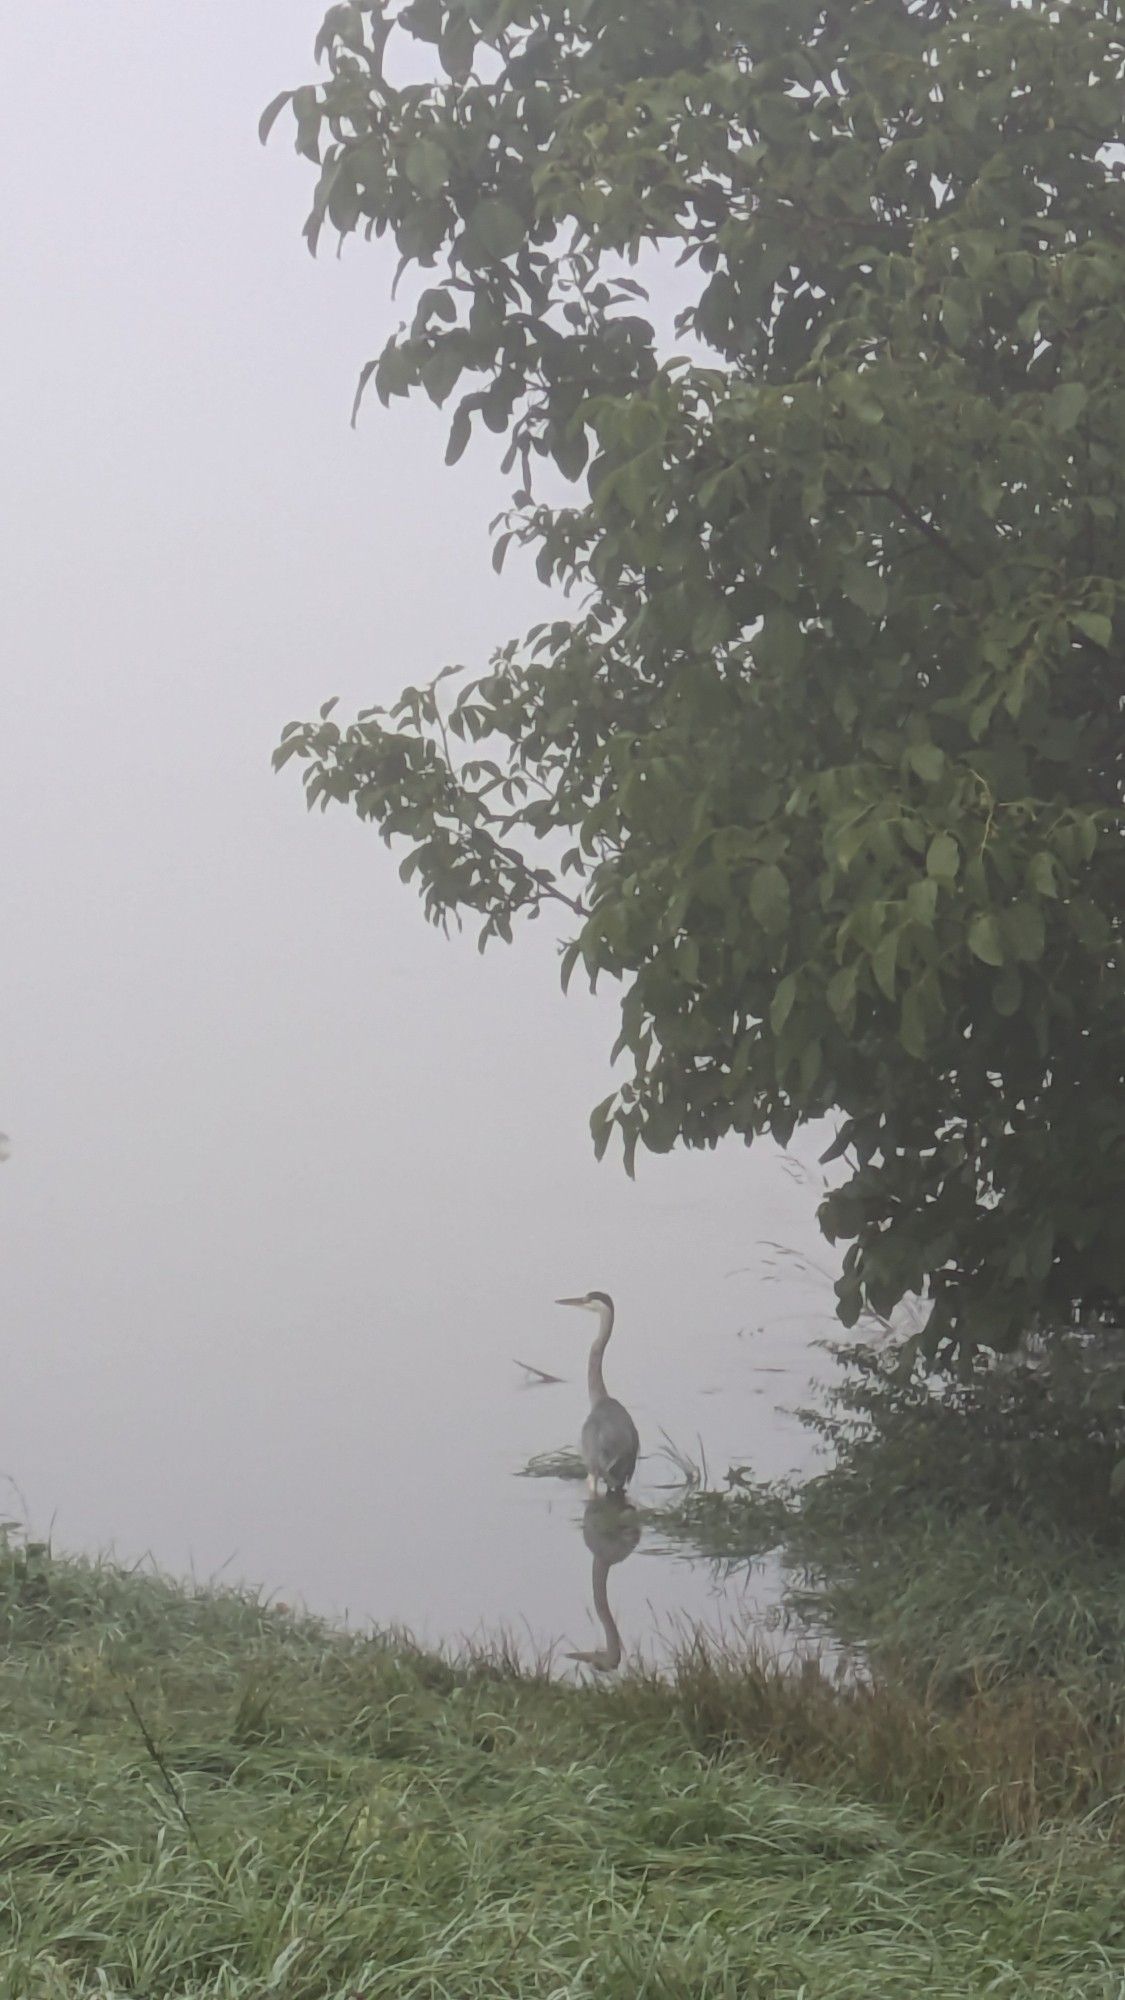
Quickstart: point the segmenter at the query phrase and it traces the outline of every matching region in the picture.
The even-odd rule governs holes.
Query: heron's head
[[[556,1303],[589,1311],[595,1314],[602,1314],[608,1311],[612,1316],[614,1309],[613,1302],[610,1296],[603,1291],[593,1290],[583,1295],[558,1299]]]

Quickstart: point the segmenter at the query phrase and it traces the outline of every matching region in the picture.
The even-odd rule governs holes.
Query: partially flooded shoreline
[[[640,1991],[710,2000],[749,1990],[775,2000],[802,1990],[839,2000],[864,1987],[892,2000],[990,1990],[1014,2000],[1110,1999],[1125,1968],[1119,1914],[1125,1890],[1125,1851],[1110,1820],[1070,1814],[1016,1758],[1020,1710],[993,1694],[955,1714],[890,1685],[837,1687],[818,1674],[787,1674],[750,1653],[688,1645],[665,1678],[635,1669],[576,1688],[500,1646],[451,1659],[392,1635],[349,1634],[229,1591],[201,1590],[8,1542],[0,1554],[0,1680],[6,1772],[0,1831],[6,1943],[0,1993],[45,2000],[89,1994],[255,2000],[264,1992],[316,2000],[500,2000],[500,1995],[630,2000]]]
[[[398,1630],[348,1629],[227,1588],[185,1586],[135,1567],[62,1555],[8,1533],[0,1543],[0,1710],[6,1778],[0,1825],[7,1934],[2,1996],[255,2000],[272,1991],[295,2000],[501,2000],[501,1996],[726,2000],[735,1993],[847,2000],[862,1986],[890,2000],[991,1991],[1009,2000],[1115,2000],[1125,1973],[1125,1754],[1116,1720],[1125,1649],[1120,1524],[1103,1510],[1096,1462],[1084,1502],[1071,1473],[1065,1403],[1033,1495],[1018,1481],[1031,1374],[997,1370],[958,1411],[868,1350],[821,1414],[837,1448],[822,1473],[770,1485],[733,1466],[725,1482],[588,1502],[564,1479],[562,1515],[591,1589],[591,1636],[537,1655],[523,1633],[434,1648]],[[638,1656],[619,1587],[662,1537],[668,1561],[766,1578],[779,1625],[804,1637],[816,1620],[841,1650],[769,1648],[762,1627],[668,1630],[663,1658]],[[960,1436],[975,1486],[949,1443]]]

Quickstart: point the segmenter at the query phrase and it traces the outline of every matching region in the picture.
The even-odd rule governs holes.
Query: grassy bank
[[[589,2000],[842,2000],[979,1994],[1117,2000],[1125,1977],[1125,1854],[1100,1817],[1052,1816],[983,1797],[963,1716],[934,1711],[903,1690],[835,1692],[812,1681],[783,1682],[748,1663],[688,1657],[671,1685],[633,1681],[583,1692],[488,1660],[453,1665],[390,1642],[330,1634],[234,1596],[186,1593],[158,1580],[9,1548],[0,1560],[0,1723],[4,1769],[0,1838],[3,2000],[71,2000],[78,1994],[351,2000],[419,1996],[589,1996]]]
[[[1111,1838],[1125,1838],[1125,1501],[1114,1494],[1114,1469],[1125,1453],[1119,1358],[1098,1343],[1075,1338],[1032,1360],[983,1371],[961,1386],[933,1385],[891,1350],[850,1349],[846,1372],[827,1409],[809,1415],[831,1449],[827,1469],[793,1488],[761,1486],[737,1469],[719,1491],[696,1486],[651,1522],[672,1542],[734,1568],[766,1550],[779,1550],[788,1564],[790,1608],[865,1653],[886,1700],[905,1714],[913,1707],[948,1752],[951,1791],[974,1787],[1015,1831],[1051,1818],[1094,1817]],[[897,1766],[900,1779],[913,1760],[905,1751]]]

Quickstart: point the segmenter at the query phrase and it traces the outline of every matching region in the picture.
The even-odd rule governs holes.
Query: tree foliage
[[[342,801],[410,848],[401,866],[434,921],[473,913],[486,943],[552,904],[571,912],[562,968],[621,981],[621,1041],[633,1073],[592,1116],[596,1146],[708,1146],[836,1114],[847,1179],[822,1205],[826,1234],[848,1242],[838,1302],[845,1323],[921,1290],[933,1300],[926,1344],[942,1361],[1125,1299],[1122,931],[1125,594],[1125,184],[1115,145],[1122,138],[1125,8],[1110,0],[414,0],[332,7],[317,44],[324,77],[274,101],[262,136],[287,104],[319,177],[305,235],[389,232],[422,281],[413,317],[362,372],[383,402],[420,390],[451,407],[450,462],[479,430],[502,436],[516,491],[494,548],[531,547],[541,576],[576,591],[575,610],[500,650],[483,679],[407,691],[393,709],[289,726],[275,760],[302,759],[308,804]],[[670,354],[636,275],[652,249],[677,258],[692,292]],[[545,470],[573,483],[573,505],[553,504]]]

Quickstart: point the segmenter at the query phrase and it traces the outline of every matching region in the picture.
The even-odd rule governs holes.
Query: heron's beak
[[[584,1306],[585,1302],[582,1298],[574,1297],[558,1298],[555,1303],[563,1306],[578,1307]]]

